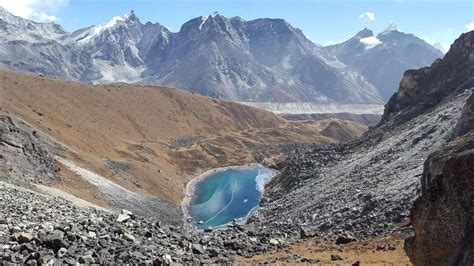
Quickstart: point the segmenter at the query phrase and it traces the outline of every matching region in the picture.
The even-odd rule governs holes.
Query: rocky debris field
[[[0,108],[0,179],[8,177],[8,182],[24,186],[28,186],[32,183],[41,183],[46,185],[55,179],[54,172],[59,170],[52,154],[61,152],[61,147],[45,138],[40,137],[40,133],[32,129],[24,122],[20,120],[14,120],[5,112]]]
[[[271,235],[262,230],[257,230],[249,226],[233,226],[224,230],[205,232],[189,232],[178,226],[166,225],[156,219],[138,217],[125,210],[117,214],[113,214],[92,208],[80,208],[67,201],[40,194],[18,186],[0,182],[0,264],[27,264],[31,265],[51,263],[68,264],[114,263],[151,264],[168,264],[172,262],[185,263],[227,262],[232,261],[238,256],[248,257],[276,249],[288,247],[283,235]]]
[[[428,155],[449,140],[460,116],[462,108],[470,92],[466,92],[447,100],[429,111],[403,124],[394,126],[388,123],[381,127],[372,130],[361,139],[348,144],[325,146],[302,147],[289,152],[289,160],[282,173],[269,184],[266,196],[255,220],[264,225],[289,234],[296,234],[302,226],[310,227],[321,234],[337,235],[345,231],[349,231],[360,237],[377,235],[412,230],[408,228],[397,228],[397,224],[401,223],[408,215],[413,202],[420,191],[420,177],[423,171],[423,164]]]
[[[424,163],[428,169],[432,161],[426,159],[430,154],[445,147],[447,143],[472,130],[473,110],[472,98],[468,100],[474,90],[474,31],[462,34],[453,44],[449,52],[441,59],[436,60],[430,67],[406,71],[401,81],[398,92],[393,95],[387,103],[380,123],[358,140],[345,144],[323,147],[317,146],[294,150],[288,153],[289,159],[280,176],[273,179],[266,191],[267,195],[259,212],[259,222],[270,228],[274,228],[293,235],[302,225],[322,234],[338,234],[342,231],[348,231],[359,237],[393,233],[413,229],[399,226],[408,217],[414,201],[421,193],[430,194],[426,187],[430,186],[430,182],[443,182],[439,180],[461,179],[472,170],[463,164],[470,161],[470,153],[451,156],[463,167],[464,173],[452,172],[447,171],[444,179],[433,174],[423,175]],[[435,191],[424,206],[430,209],[411,217],[418,220],[417,225],[426,224],[430,228],[452,228],[442,225],[445,218],[441,219],[439,214],[456,215],[458,210],[464,208],[463,213],[449,219],[457,220],[458,224],[469,224],[468,219],[459,216],[469,217],[472,201],[468,190],[458,199],[457,185],[434,185]],[[462,245],[459,240],[471,230],[469,226],[462,226],[461,230],[447,230],[449,235],[456,231],[460,237],[450,239]],[[447,196],[451,205],[447,207],[443,205],[447,200],[441,196],[437,205],[433,205],[434,200],[441,195],[436,188],[440,188],[444,191],[454,192]],[[428,229],[418,225],[419,243],[431,241],[423,238],[423,231]],[[444,206],[444,210],[434,213],[429,212]],[[470,147],[465,140],[459,147]],[[461,187],[471,186],[466,182]],[[438,230],[433,230],[432,235],[436,235]],[[434,167],[436,171],[430,171],[437,174],[438,167]]]

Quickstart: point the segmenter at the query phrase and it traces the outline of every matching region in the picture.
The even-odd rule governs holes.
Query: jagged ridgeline
[[[216,13],[192,19],[184,24],[178,32],[172,32],[159,23],[142,23],[133,11],[121,17],[116,17],[102,25],[84,28],[68,34],[60,25],[37,23],[17,17],[0,9],[0,64],[13,69],[61,78],[93,83],[125,82],[178,87],[212,97],[238,101],[271,102],[333,102],[356,103],[380,103],[395,91],[404,70],[428,65],[442,54],[425,42],[412,35],[402,33],[392,28],[374,37],[369,30],[365,30],[343,44],[323,48],[307,39],[303,32],[281,19],[259,19],[246,21],[238,17],[228,18]],[[375,38],[378,46],[367,42],[367,38]]]

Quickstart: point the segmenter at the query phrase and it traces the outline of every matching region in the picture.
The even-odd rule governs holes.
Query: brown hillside
[[[37,76],[4,71],[0,71],[0,106],[9,113],[27,122],[66,147],[66,153],[60,155],[76,162],[86,168],[99,173],[128,189],[166,198],[178,203],[183,198],[185,185],[192,176],[206,169],[224,165],[244,164],[253,160],[255,153],[288,141],[329,143],[338,141],[335,137],[342,136],[345,140],[349,131],[353,138],[359,135],[367,128],[356,123],[335,121],[307,122],[289,122],[280,117],[268,112],[235,103],[217,100],[170,88],[137,86],[121,84],[95,86],[81,83],[56,80]],[[326,137],[323,132],[331,132]]]

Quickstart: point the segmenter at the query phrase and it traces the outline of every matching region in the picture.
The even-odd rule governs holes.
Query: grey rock
[[[135,237],[133,235],[126,232],[124,234],[123,232],[122,238],[126,240],[131,242],[135,241]]]
[[[131,217],[129,215],[125,214],[119,214],[116,220],[118,222],[122,222],[120,223],[128,221]]]
[[[22,232],[20,233],[16,233],[15,232],[14,237],[21,245],[21,243],[25,243],[29,242],[33,240],[33,235],[30,233]]]
[[[342,260],[346,259],[342,256],[337,254],[333,254],[332,256],[331,254],[331,260],[333,261]]]
[[[193,254],[203,254],[205,253],[204,249],[201,245],[197,244],[193,244],[192,246],[192,250]]]

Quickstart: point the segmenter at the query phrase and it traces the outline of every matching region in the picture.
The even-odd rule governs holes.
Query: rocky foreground
[[[286,245],[276,238],[269,238],[267,234],[239,226],[215,232],[185,232],[182,227],[165,225],[155,219],[137,217],[127,211],[117,214],[102,211],[92,208],[80,208],[67,201],[47,196],[13,185],[0,182],[0,264],[45,264],[49,263],[72,264],[80,263],[85,264],[97,263],[104,264],[116,263],[149,264],[163,264],[191,262],[230,262],[237,256],[248,256],[262,253]]]

